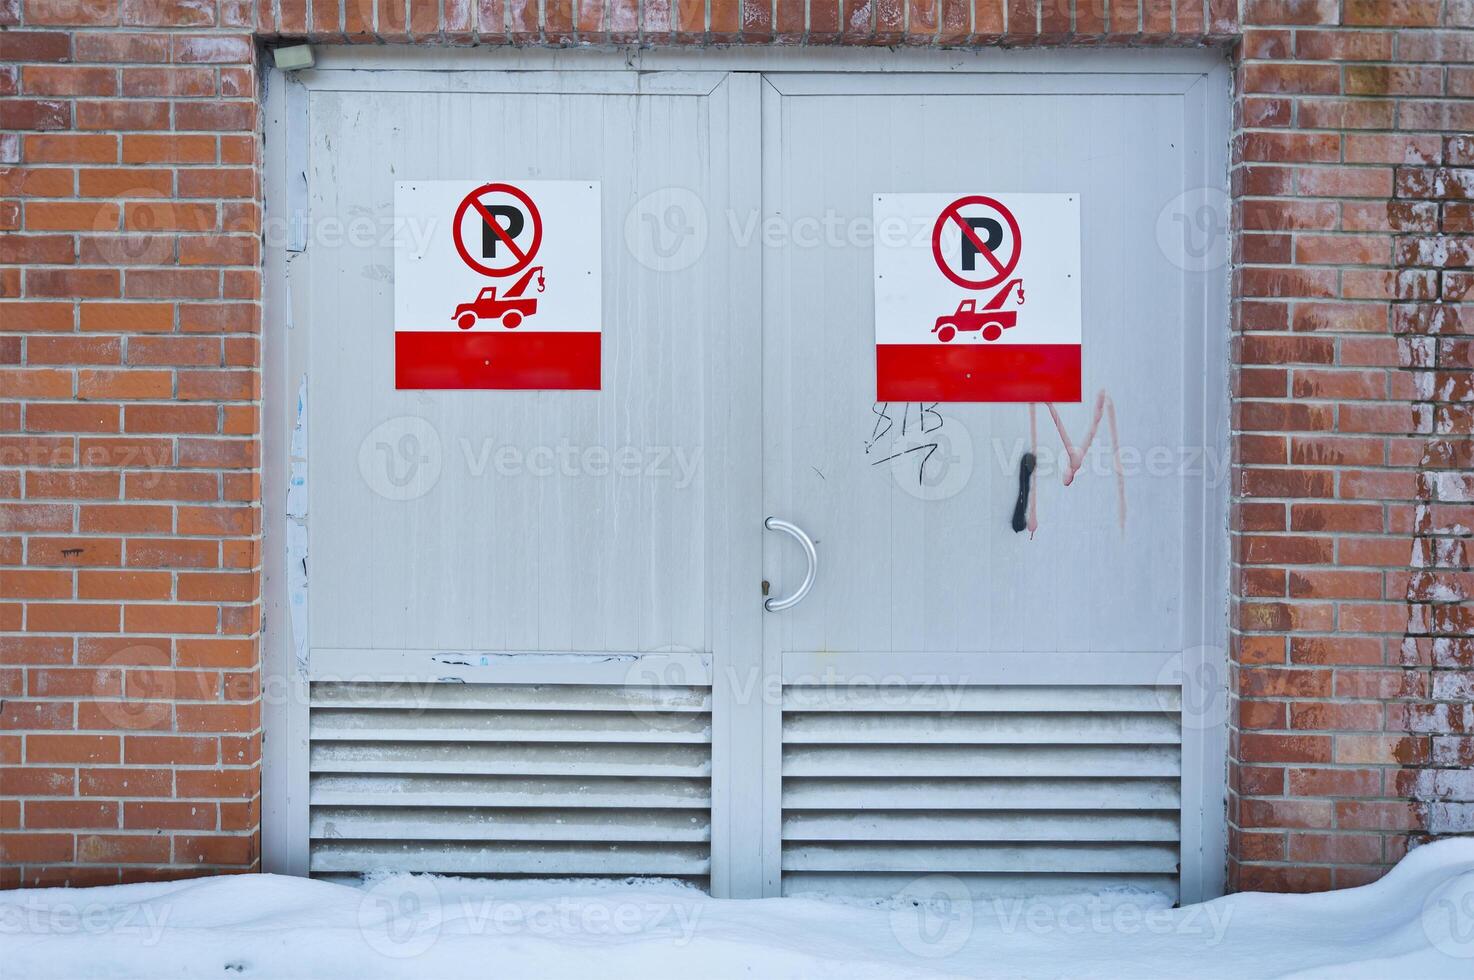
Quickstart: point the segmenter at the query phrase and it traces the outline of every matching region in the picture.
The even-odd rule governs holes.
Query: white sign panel
[[[879,401],[1080,401],[1081,335],[1080,216],[1079,194],[956,193],[881,193],[872,202],[875,226],[874,287]]]
[[[601,280],[601,196],[599,182],[526,180],[441,180],[395,182],[396,229],[394,309],[397,388],[600,388]]]

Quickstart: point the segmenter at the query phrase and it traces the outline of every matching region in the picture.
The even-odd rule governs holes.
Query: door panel
[[[857,85],[847,75],[769,78],[764,101],[764,219],[787,233],[771,244],[764,270],[764,499],[767,512],[798,524],[816,541],[818,581],[802,604],[765,620],[766,662],[783,677],[784,703],[767,716],[768,794],[782,800],[767,824],[768,893],[821,889],[885,893],[898,875],[966,871],[978,890],[1016,887],[1013,876],[1094,871],[1176,891],[1182,797],[1180,690],[1167,665],[1201,643],[1208,599],[1201,590],[1203,452],[1217,445],[1203,431],[1215,387],[1201,382],[1208,329],[1199,282],[1158,247],[1158,218],[1178,195],[1203,181],[1188,122],[1192,81],[1118,77],[1098,86],[1061,76],[1005,81],[928,74]],[[1076,192],[1082,201],[1083,403],[1070,405],[876,403],[870,222],[872,195],[887,192]],[[1092,658],[1109,669],[1094,681],[1102,705],[1082,710],[1074,688],[1031,709],[959,708],[925,697],[939,686],[963,702],[1009,684],[1042,694],[1066,684]],[[1152,775],[1096,769],[1084,742],[1130,752],[1145,741],[1160,746],[1162,769]],[[807,568],[799,549],[770,534],[763,562],[778,594],[794,588]],[[939,779],[974,742],[995,746],[1000,768],[975,779]],[[1035,531],[1012,530],[1023,453],[1039,458],[1030,493]],[[929,822],[924,848],[897,835],[918,807],[947,809],[947,821]],[[834,748],[821,764],[796,765],[819,723]],[[1062,435],[1080,449],[1099,415],[1094,440],[1069,482]],[[888,677],[895,697],[887,707],[866,703],[864,695]],[[800,691],[822,692],[822,715],[792,702]],[[841,230],[818,246],[797,232],[804,226]],[[977,853],[976,841],[1026,843]],[[1096,810],[1119,811],[1119,827],[1095,819]]]
[[[394,391],[391,317],[392,253],[383,242],[318,250],[311,258],[324,264],[312,311],[312,513],[333,517],[313,523],[313,646],[333,648],[435,648],[532,651],[710,650],[706,537],[709,485],[703,463],[713,428],[727,423],[708,411],[712,333],[726,322],[710,292],[724,255],[719,243],[681,276],[649,269],[627,248],[605,248],[605,342],[603,392]],[[712,186],[711,153],[726,137],[712,132],[710,100],[692,95],[322,92],[312,98],[313,210],[328,215],[391,216],[395,178],[529,177],[602,181],[604,227],[619,235],[636,201],[663,188],[682,187],[709,201],[723,193]],[[417,463],[407,457],[421,440],[424,493],[401,500],[384,495],[384,481],[409,478]]]
[[[734,547],[734,528],[759,521],[756,489],[745,490],[747,519],[733,505],[759,439],[757,407],[746,394],[757,367],[757,323],[733,314],[733,252],[723,236],[673,260],[647,226],[671,218],[670,203],[700,201],[715,214],[757,208],[757,184],[731,178],[734,100],[756,117],[755,81],[708,73],[545,72],[404,78],[383,87],[350,76],[310,92],[308,182],[313,227],[362,218],[377,234],[311,239],[301,260],[310,264],[305,472],[309,490],[310,702],[308,725],[309,870],[328,875],[389,868],[517,874],[676,874],[727,889],[727,749],[713,750],[713,658],[731,661],[737,635],[755,652],[759,608],[733,602],[735,567],[757,597],[757,535]],[[393,374],[391,218],[396,179],[597,179],[602,189],[603,366],[600,391],[396,391]],[[393,228],[393,234],[450,234],[445,228]],[[713,806],[724,850],[713,859]]]
[[[782,247],[768,282],[765,489],[771,512],[796,521],[825,544],[824,575],[808,599],[775,622],[784,649],[811,651],[1082,651],[1171,649],[1181,638],[1183,483],[1176,478],[1128,478],[1126,526],[1120,526],[1107,423],[1102,424],[1085,471],[1063,488],[1057,459],[1062,447],[1047,410],[1038,409],[1037,535],[1015,533],[1010,527],[1021,454],[1031,448],[1030,409],[1023,405],[876,403],[871,251],[857,239],[839,248]],[[1077,191],[1081,194],[1085,291],[1084,404],[1056,406],[1073,441],[1084,439],[1098,391],[1110,396],[1125,447],[1188,446],[1183,395],[1183,280],[1155,243],[1155,216],[1184,186],[1181,96],[949,95],[943,78],[934,94],[802,96],[770,99],[780,146],[768,148],[775,185],[765,189],[766,217],[777,220],[834,215],[857,229],[869,218],[872,194],[885,191]],[[802,576],[798,554],[777,544],[784,583]],[[894,134],[876,147],[875,130]]]

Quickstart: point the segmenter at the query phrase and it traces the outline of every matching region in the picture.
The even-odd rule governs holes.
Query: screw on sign
[[[995,199],[981,195],[969,195],[952,201],[937,218],[932,231],[932,253],[937,266],[948,280],[969,290],[983,290],[1005,283],[979,311],[976,299],[961,300],[955,310],[936,318],[932,330],[939,341],[947,344],[963,332],[978,332],[985,341],[998,341],[1004,330],[1017,326],[1017,310],[1001,309],[1016,286],[1018,303],[1022,305],[1025,296],[1022,278],[1008,278],[1017,266],[1022,252],[1022,241],[1018,222],[1010,210]],[[943,237],[953,226],[959,231],[959,249],[955,267],[944,252]]]
[[[520,277],[499,296],[495,286],[483,287],[472,302],[459,304],[451,317],[462,330],[469,330],[481,320],[499,321],[504,328],[514,329],[537,312],[538,298],[524,295],[533,277],[537,275],[537,292],[544,292],[543,267],[531,265],[542,243],[542,217],[530,196],[514,185],[494,182],[482,185],[465,196],[457,208],[452,225],[456,251],[467,266],[486,276],[503,278],[522,273]],[[466,220],[473,209],[480,219],[480,240],[476,258],[467,246],[468,228],[474,229],[477,222]],[[525,229],[530,232],[530,242],[523,247],[516,242]]]

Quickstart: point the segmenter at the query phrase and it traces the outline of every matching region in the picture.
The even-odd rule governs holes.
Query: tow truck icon
[[[954,312],[937,318],[931,331],[944,343],[952,341],[959,332],[970,332],[981,331],[984,341],[996,341],[1001,337],[1004,329],[1013,328],[1017,321],[1017,310],[1001,310],[1013,287],[1018,286],[1018,302],[1021,306],[1024,301],[1024,290],[1021,278],[1016,278],[1007,282],[1000,291],[993,296],[982,310],[977,310],[975,299],[962,300]]]
[[[537,275],[537,292],[544,292],[545,280],[542,274],[544,267],[538,266],[527,270],[502,296],[498,297],[495,285],[482,288],[474,301],[457,305],[452,318],[460,329],[469,330],[480,320],[498,320],[505,329],[515,329],[527,317],[535,315],[538,303],[537,298],[523,295],[533,276]]]

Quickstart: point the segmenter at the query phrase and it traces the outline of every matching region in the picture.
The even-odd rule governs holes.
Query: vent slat
[[[1179,840],[1179,815],[1173,811],[1156,811],[1101,813],[1097,812],[977,811],[815,811],[793,810],[784,814],[782,832],[784,840],[817,841],[1172,841]]]
[[[311,703],[314,708],[362,708],[466,710],[617,711],[709,712],[711,708],[711,689],[704,687],[623,687],[603,685],[504,685],[447,683],[434,681],[385,683],[319,682],[311,685]]]
[[[311,805],[358,806],[551,807],[600,807],[709,808],[710,789],[708,780],[663,778],[588,778],[398,775],[340,775],[324,774],[311,777],[310,798]]]
[[[311,768],[315,773],[346,773],[500,775],[645,776],[710,777],[711,764],[709,747],[697,744],[591,744],[568,742],[521,745],[490,743],[464,745],[434,742],[336,742],[315,742],[311,747]]]
[[[940,683],[910,686],[881,683],[868,686],[790,685],[784,687],[782,702],[784,711],[821,712],[833,711],[848,712],[1116,712],[1128,711],[1177,713],[1180,709],[1180,687],[1159,687],[1083,685],[1077,686],[972,686]]]
[[[699,844],[640,844],[469,843],[452,841],[353,843],[316,842],[311,853],[311,871],[340,872],[370,868],[390,871],[471,874],[525,874],[547,876],[588,875],[705,875],[709,873],[709,848]]]
[[[1177,744],[1180,740],[1180,730],[1176,714],[1124,712],[1038,714],[1034,713],[993,714],[796,712],[784,715],[783,736],[785,744],[866,743],[889,744]]]
[[[1180,772],[1180,749],[1175,745],[1118,746],[1112,745],[1051,746],[903,745],[860,744],[856,745],[790,745],[783,750],[783,776],[876,777],[1010,776],[1135,777],[1178,776]]]
[[[313,709],[309,734],[312,740],[539,742],[666,742],[709,743],[711,731],[709,714],[651,712],[578,712],[491,711],[477,712],[406,709],[332,709]]]
[[[934,844],[917,843],[873,842],[838,844],[809,843],[786,846],[783,851],[783,870],[833,872],[846,871],[926,873],[1172,873],[1177,870],[1178,846],[1131,843],[1096,845],[973,843]]]
[[[554,815],[542,810],[496,809],[466,809],[313,807],[310,836],[317,839],[370,840],[416,840],[657,842],[661,841],[700,842],[711,840],[708,813],[701,810],[615,809],[573,809]]]
[[[1109,874],[1033,873],[959,874],[953,876],[963,882],[973,896],[983,900],[1009,897],[1030,898],[1052,895],[1081,896],[1110,889],[1155,893],[1163,909],[1176,902],[1180,892],[1177,874]],[[905,893],[914,896],[917,877],[914,873],[816,872],[789,871],[783,875],[781,889],[784,896],[800,897],[809,895],[869,899]],[[1004,915],[1028,911],[1026,906],[1003,908]]]
[[[784,781],[783,802],[784,809],[863,809],[892,810],[971,809],[984,810],[1009,809],[1074,810],[1078,809],[1137,810],[1176,809],[1180,804],[1177,779],[986,779],[964,778],[921,779],[815,779],[806,777]]]

